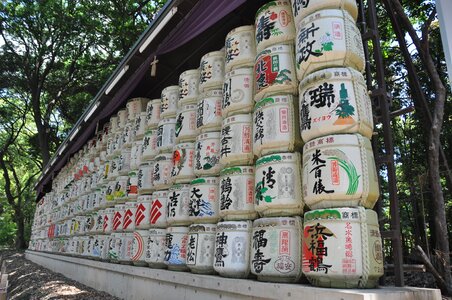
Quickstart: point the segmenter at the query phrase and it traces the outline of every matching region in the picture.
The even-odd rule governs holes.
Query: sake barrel
[[[181,73],[179,77],[179,96],[178,107],[182,107],[187,104],[196,102],[199,94],[198,88],[199,84],[200,77],[200,73],[199,69],[190,69],[192,70],[187,70]]]
[[[332,135],[312,140],[304,146],[303,157],[303,196],[305,202],[311,209],[326,208],[349,206],[362,206],[368,208],[372,208],[375,204],[379,196],[378,179],[370,140],[358,134],[346,134],[342,135]]]
[[[146,242],[149,235],[149,231],[145,230],[136,230],[133,234],[132,250],[131,257],[132,263],[137,266],[147,266],[145,259]]]
[[[190,192],[189,213],[190,221],[196,223],[216,223],[219,218],[219,182],[218,177],[204,177],[202,178],[197,178],[191,182]]]
[[[121,244],[119,248],[118,257],[119,263],[124,264],[132,264],[132,259],[131,261],[132,253],[133,241],[134,237],[133,233],[121,233]]]
[[[122,109],[117,112],[118,119],[118,127],[119,129],[123,129],[125,126],[128,120],[128,116],[127,109]]]
[[[143,141],[141,140],[139,141],[135,141],[133,145],[132,144],[131,152],[130,169],[133,170],[134,170],[138,169],[141,163],[142,159],[142,151]]]
[[[159,153],[170,152],[175,144],[175,135],[176,119],[172,118],[168,119],[162,119],[159,123],[158,129],[157,132],[157,149]]]
[[[114,115],[109,118],[110,128],[109,136],[110,134],[111,133],[115,134],[117,130],[118,132],[119,127],[118,124],[118,120],[119,120],[117,115]]]
[[[114,232],[118,232],[122,231],[122,227],[124,216],[125,209],[125,205],[123,204],[118,204],[120,205],[115,205],[114,210],[113,220],[112,225],[112,231]]]
[[[165,253],[164,262],[168,267],[169,270],[180,271],[184,271],[188,270],[186,263],[186,248],[188,236],[188,227],[168,227],[166,235],[166,248]]]
[[[140,165],[138,172],[138,183],[137,181],[138,194],[141,195],[150,193],[154,190],[153,179],[153,169],[154,163],[152,162],[145,162]]]
[[[156,156],[154,161],[152,179],[154,188],[158,190],[168,188],[171,184],[170,178],[173,165],[172,160],[172,155],[168,153],[164,153]]]
[[[313,210],[306,213],[304,219],[304,227],[302,243],[303,259],[302,269],[304,274],[312,284],[316,286],[338,288],[375,288],[384,271],[383,265],[382,242],[379,230],[377,212],[362,207],[352,208],[333,208]]]
[[[95,232],[99,234],[101,234],[103,233],[105,214],[106,214],[105,210],[101,209],[102,210],[97,211],[96,219],[96,223]],[[69,229],[67,232],[67,235],[69,235]],[[68,221],[70,221],[69,219]]]
[[[189,218],[190,191],[191,186],[187,184],[176,184],[170,187],[167,198],[167,221],[168,225],[173,226],[188,225],[192,222]]]
[[[98,260],[101,258],[101,249],[100,244],[101,246],[101,239],[104,237],[100,235],[94,235],[93,238],[92,251],[91,253],[92,257]]]
[[[159,191],[152,192],[151,200],[149,216],[149,228],[163,228],[167,227],[167,206],[169,194],[168,190],[163,190]]]
[[[236,68],[253,66],[256,53],[256,45],[254,35],[255,30],[253,25],[246,26],[242,26],[235,28],[228,33],[225,40],[225,72],[228,72]]]
[[[271,46],[261,51],[256,58],[254,67],[255,85],[255,94],[254,99],[256,102],[266,97],[273,95],[285,93],[290,94],[297,94],[297,80],[295,72],[295,65],[293,45],[291,44],[279,44],[277,45]]]
[[[175,133],[175,137],[176,143],[180,143],[184,142],[193,141],[195,140],[198,133],[196,125],[196,121],[197,105],[195,104],[186,104],[181,106],[181,108],[177,115],[176,120]]]
[[[129,172],[128,176],[127,189],[127,199],[129,200],[133,200],[137,199],[138,195],[138,171],[136,170]]]
[[[166,229],[149,229],[149,235],[147,239],[145,260],[151,268],[166,268],[166,264],[164,262],[166,247]]]
[[[243,165],[248,165],[252,164],[254,159],[252,143],[252,118],[251,114],[242,114],[236,115],[224,119],[222,123],[221,136],[220,164],[224,166]]]
[[[137,199],[135,217],[135,228],[138,229],[148,229],[151,227],[150,220],[151,204],[152,200],[152,196],[150,195],[140,195]]]
[[[181,143],[174,146],[173,151],[173,167],[171,173],[171,181],[174,183],[188,183],[195,178],[194,171],[194,147],[195,149],[194,143]]]
[[[257,51],[261,51],[265,47],[279,43],[293,40],[295,37],[295,30],[293,17],[289,1],[272,1],[262,6],[257,12],[255,20],[255,36]]]
[[[169,86],[163,89],[161,95],[161,109],[160,116],[162,119],[167,118],[174,118],[176,115],[177,107],[177,103],[179,99],[179,86],[177,85],[172,85],[174,86]]]
[[[325,0],[317,1],[295,0],[291,0],[293,16],[294,14],[295,24],[299,24],[305,17],[313,13],[321,10],[330,9],[339,9],[347,11],[352,17],[356,21],[358,15],[358,11],[357,4],[355,0]]]
[[[108,235],[98,235],[99,241],[99,259],[103,261],[106,261],[108,258],[108,251],[110,240],[110,236]]]
[[[103,225],[103,233],[108,234],[112,233],[113,227],[113,221],[115,212],[115,208],[111,207],[112,208],[107,208],[105,209]]]
[[[146,112],[142,112],[138,115],[137,115],[135,119],[133,128],[132,128],[134,133],[133,134],[135,142],[137,141],[141,141],[143,139],[146,129],[146,118],[147,114]],[[132,146],[133,148],[133,143]]]
[[[118,257],[119,249],[121,246],[122,241],[121,238],[121,233],[112,233],[110,237],[108,249],[108,253],[107,258],[108,256],[108,261],[115,263],[118,263]]]
[[[201,58],[200,65],[200,78],[198,87],[200,94],[210,89],[216,89],[221,88],[224,78],[224,64],[225,62],[224,51],[214,51],[206,54]]]
[[[131,150],[132,149],[123,149],[120,155],[119,154],[118,167],[118,174],[121,175],[128,175],[128,174],[130,171]]]
[[[146,116],[146,121],[147,129],[157,127],[159,122],[160,122],[161,99],[159,98],[160,99],[155,99],[151,100],[147,103],[146,110],[147,115]]]
[[[301,135],[304,141],[307,142],[315,138],[331,134],[346,133],[358,133],[370,139],[372,137],[373,125],[373,119],[371,103],[363,75],[357,71],[351,68],[329,68],[309,74],[299,85],[299,90],[300,100],[299,104],[300,112],[300,125]]]
[[[152,159],[158,154],[157,143],[158,133],[158,129],[149,129],[145,132],[145,136],[143,137],[141,159],[144,161]]]
[[[222,116],[224,118],[234,114],[245,113],[251,113],[254,105],[254,87],[253,83],[254,69],[252,68],[241,68],[233,70],[225,74],[225,78],[223,86]]]
[[[217,228],[215,240],[215,256],[213,266],[215,271],[220,275],[225,277],[240,278],[247,278],[250,271],[250,245],[252,230],[252,221],[224,221],[217,223]]]
[[[115,189],[113,193],[114,195],[114,199],[115,203],[122,203],[126,202],[127,198],[127,188],[128,176],[118,176],[116,180]]]
[[[277,216],[287,216],[300,215],[303,211],[304,204],[302,199],[301,188],[301,161],[300,154],[296,152],[294,153],[280,153],[264,156],[256,161],[255,186],[256,211],[262,216],[266,217]]]
[[[133,98],[128,101],[126,105],[128,120],[131,121],[135,119],[136,117],[140,115],[140,113],[145,111],[147,102],[151,99],[145,98]]]
[[[118,154],[111,159],[109,168],[108,179],[113,180],[117,178],[119,174],[118,167],[120,157]]]
[[[121,128],[115,133],[112,148],[113,149],[112,154],[114,156],[116,156],[120,154],[123,147],[123,141],[124,143],[123,134],[123,129],[125,128]],[[107,157],[107,158],[111,159],[111,157]]]
[[[221,166],[219,162],[220,158],[220,132],[209,132],[207,133],[203,133],[198,136],[196,140],[195,149],[195,159],[194,172],[196,176],[208,176],[220,174]]]
[[[208,91],[200,97],[197,104],[196,125],[198,131],[204,132],[220,130],[221,129],[222,115],[221,109],[222,103],[222,89],[215,89]]]
[[[298,120],[295,115],[297,105],[296,100],[292,95],[276,95],[260,100],[255,106],[253,116],[253,153],[258,157],[272,153],[283,152],[292,152],[301,149],[302,143],[300,139]]]
[[[328,9],[316,12],[304,18],[297,26],[296,51],[296,60],[297,76],[300,81],[309,74],[315,71],[331,67],[351,67],[361,72],[364,71],[365,61],[361,34],[356,25],[354,20],[346,10]]]
[[[258,219],[253,222],[253,226],[251,254],[251,273],[257,276],[258,281],[287,282],[298,282],[302,274],[301,264],[302,258],[301,240],[302,236],[302,221],[300,216],[293,217],[284,217],[262,218]]]
[[[197,224],[189,226],[189,228],[186,254],[186,263],[187,265],[193,273],[206,274],[214,274],[213,264],[214,262],[214,257],[216,230],[216,224]]]
[[[105,193],[105,207],[109,207],[114,205],[115,203],[115,196],[114,192],[115,192],[116,181],[114,180],[110,180],[106,186]]]
[[[135,224],[136,206],[136,202],[126,202],[125,204],[125,208],[122,225],[122,230],[128,232],[133,232],[135,229]]]

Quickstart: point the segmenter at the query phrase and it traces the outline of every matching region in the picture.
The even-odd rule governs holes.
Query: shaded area
[[[8,292],[10,300],[29,299],[43,299],[45,300],[56,299],[119,299],[107,293],[98,291],[66,277],[61,274],[53,272],[43,267],[25,259],[23,252],[19,252],[6,250],[0,251],[0,255],[3,261],[6,261],[6,271],[9,275],[9,285]]]

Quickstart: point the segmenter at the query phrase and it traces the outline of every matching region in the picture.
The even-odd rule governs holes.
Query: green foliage
[[[15,238],[16,232],[16,225],[13,220],[10,212],[4,212],[0,217],[0,246],[8,246],[10,247],[14,245]]]

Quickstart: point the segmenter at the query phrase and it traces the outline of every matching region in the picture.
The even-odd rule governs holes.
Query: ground
[[[9,288],[8,288],[10,300],[20,300],[24,299],[37,300],[64,299],[62,300],[77,299],[88,299],[92,300],[111,299],[119,299],[104,292],[98,291],[68,278],[58,273],[53,272],[34,263],[25,259],[23,252],[7,250],[0,250],[0,255],[6,263],[6,268],[9,275]],[[414,273],[405,273],[405,285],[430,288],[436,288],[435,280],[431,274],[427,273],[416,272]],[[393,276],[386,276],[384,280],[386,285],[394,285],[394,280]],[[443,297],[443,300],[452,300],[449,298]]]

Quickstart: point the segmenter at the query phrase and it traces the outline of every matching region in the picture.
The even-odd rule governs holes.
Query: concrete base
[[[175,299],[179,300],[186,299],[269,299],[338,300],[389,300],[393,299],[402,300],[441,300],[440,290],[408,287],[401,288],[387,287],[375,289],[333,289],[317,288],[309,285],[293,284],[281,284],[260,282],[251,280],[233,279],[216,276],[199,275],[185,272],[179,272],[107,263],[92,260],[32,251],[26,251],[26,258],[51,270],[60,273],[95,289],[104,291],[119,298],[130,300],[140,299]]]

